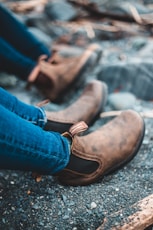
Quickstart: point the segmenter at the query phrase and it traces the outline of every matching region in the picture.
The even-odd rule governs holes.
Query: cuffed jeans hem
[[[46,123],[47,123],[47,117],[45,112],[43,108],[35,106],[37,107],[35,108],[38,108],[41,113],[41,115],[39,119],[38,117],[37,124],[37,125],[41,127],[42,128],[44,128]]]

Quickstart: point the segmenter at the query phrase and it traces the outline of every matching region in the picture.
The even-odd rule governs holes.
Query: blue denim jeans
[[[63,169],[68,164],[69,160],[69,145],[68,140],[57,132],[48,132],[43,130],[46,120],[46,116],[44,110],[38,107],[37,107],[23,103],[14,96],[10,94],[6,91],[0,87],[0,169],[9,169],[20,170],[33,171],[45,174],[53,174]]]
[[[8,10],[0,3],[0,71],[2,71],[10,73],[15,75],[24,80],[27,80],[27,78],[30,73],[35,66],[38,59],[40,55],[44,54],[50,57],[51,54],[47,47],[38,40],[28,31],[27,27],[18,20],[12,12]]]

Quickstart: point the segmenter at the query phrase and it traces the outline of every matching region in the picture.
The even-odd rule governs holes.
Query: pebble
[[[32,208],[37,210],[38,208],[39,210],[39,205],[38,204],[34,204],[32,207]]]
[[[131,108],[135,103],[136,102],[136,98],[132,93],[126,92],[121,92],[117,93],[113,93],[109,95],[108,101],[111,106],[115,109],[118,110],[122,110]]]
[[[139,50],[147,44],[147,39],[146,38],[138,37],[134,39],[133,40],[133,44],[132,45],[133,49],[138,50]]]
[[[66,196],[62,194],[62,199],[65,204],[67,200],[67,197]]]
[[[73,201],[71,201],[67,204],[70,206],[74,206],[75,204],[75,202]]]
[[[69,219],[69,215],[65,215],[64,217],[63,215],[63,220]]]
[[[95,209],[97,206],[98,205],[94,202],[92,202],[91,205],[91,209]]]
[[[6,222],[5,218],[2,218],[2,221],[5,225]]]
[[[14,185],[16,183],[14,181],[10,181],[10,184]]]
[[[149,140],[148,139],[144,139],[143,142],[144,145],[148,145],[149,144]]]

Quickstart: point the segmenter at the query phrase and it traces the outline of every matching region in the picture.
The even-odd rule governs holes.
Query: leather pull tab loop
[[[87,131],[88,125],[83,121],[79,122],[75,123],[77,124],[72,125],[70,129],[69,128],[69,132],[73,138],[75,135],[85,131],[86,129]]]

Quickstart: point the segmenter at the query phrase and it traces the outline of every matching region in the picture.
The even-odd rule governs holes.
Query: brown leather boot
[[[77,100],[77,101],[65,109],[61,111],[55,112],[50,112],[46,111],[47,119],[48,119],[47,123],[45,127],[45,130],[50,130],[62,133],[68,130],[75,123],[83,120],[84,121],[89,125],[90,123],[94,121],[99,114],[104,108],[106,102],[107,96],[107,88],[106,84],[102,82],[97,80],[94,80],[87,84],[81,95]]]
[[[129,161],[135,156],[139,149],[144,135],[144,123],[142,117],[135,111],[128,110],[121,113],[121,115],[115,118],[102,127],[96,131],[89,134],[85,136],[79,136],[76,134],[85,129],[84,124],[80,123],[72,126],[69,131],[62,135],[72,140],[70,161],[66,168],[58,173],[57,175],[60,182],[67,185],[71,185],[75,186],[80,185],[86,185],[94,182],[105,175],[119,168]]]
[[[98,57],[101,51],[101,47],[100,46],[96,44],[91,44],[83,53],[83,54],[76,57],[63,57],[56,53],[52,56],[52,58],[47,61],[44,60],[45,56],[40,57],[39,63],[38,64],[31,73],[28,78],[28,82],[34,84],[42,91],[44,95],[52,101],[58,100],[61,95],[61,93],[64,93],[66,89],[72,85],[75,81],[80,79],[85,72],[90,69],[96,64],[97,60],[94,55],[97,51],[98,55]]]

